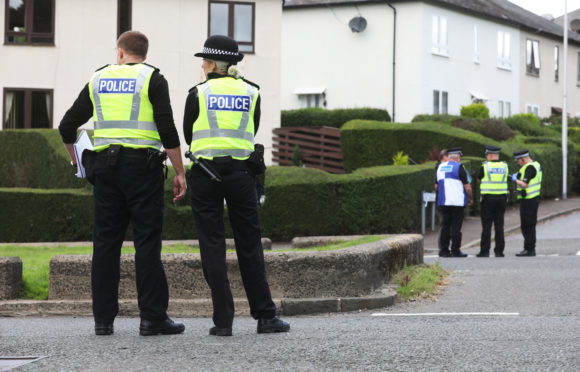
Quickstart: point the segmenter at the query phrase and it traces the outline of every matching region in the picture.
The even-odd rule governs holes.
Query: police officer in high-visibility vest
[[[84,152],[83,161],[88,179],[94,184],[94,228],[91,284],[96,335],[111,335],[114,331],[113,323],[118,313],[118,294],[121,249],[129,222],[134,227],[135,263],[141,335],[175,334],[184,332],[184,325],[168,318],[168,286],[161,258],[161,239],[164,209],[164,160],[168,156],[176,172],[174,183],[174,202],[182,198],[186,190],[185,173],[182,161],[178,134],[173,119],[167,82],[157,68],[144,63],[148,48],[148,38],[138,31],[128,31],[119,36],[117,43],[117,64],[106,66],[96,71],[60,123],[59,130],[71,159],[75,162],[74,145],[77,129],[93,116],[94,124],[94,152]],[[163,145],[167,153],[159,151]]]
[[[462,148],[453,148],[448,150],[448,160],[441,162],[437,169],[437,189],[438,193],[437,202],[441,218],[441,228],[439,236],[439,257],[467,257],[467,254],[460,251],[462,234],[461,231],[465,206],[473,204],[472,195],[472,191],[467,172],[461,162]],[[451,241],[451,252],[449,249],[450,239]]]
[[[504,257],[504,249],[505,245],[504,236],[504,216],[507,202],[508,190],[508,166],[506,162],[499,160],[500,147],[487,145],[485,150],[487,161],[484,161],[479,171],[478,177],[480,184],[481,202],[480,206],[481,212],[482,231],[480,245],[480,252],[475,256],[480,257],[489,257],[491,241],[491,228],[493,223],[495,234],[495,243],[494,252],[496,257]]]
[[[514,152],[514,156],[521,168],[518,172],[511,175],[510,180],[516,183],[517,198],[520,203],[520,211],[521,229],[524,240],[524,246],[522,251],[515,255],[519,257],[536,256],[536,230],[537,216],[540,200],[542,177],[542,170],[540,165],[537,161],[533,161],[527,149],[518,152]]]
[[[225,36],[213,35],[205,41],[203,51],[194,55],[203,58],[202,68],[207,80],[191,88],[186,101],[183,126],[186,141],[190,146],[191,157],[196,162],[192,167],[190,183],[191,191],[191,204],[198,235],[204,276],[211,290],[213,305],[213,327],[208,331],[211,336],[231,336],[234,313],[234,303],[227,275],[225,235],[223,216],[225,199],[232,229],[242,278],[252,317],[258,320],[257,333],[288,332],[290,325],[276,316],[276,307],[272,299],[265,269],[255,178],[260,171],[255,169],[254,136],[258,129],[260,117],[260,97],[257,85],[240,77],[239,72],[235,66],[244,56],[239,52],[237,41]],[[203,171],[209,167],[213,172]]]

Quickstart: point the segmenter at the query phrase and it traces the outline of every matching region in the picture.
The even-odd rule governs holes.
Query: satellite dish
[[[366,19],[364,17],[358,16],[351,19],[348,24],[352,32],[358,33],[363,31],[366,29],[367,23]]]
[[[575,32],[577,33],[580,32],[580,19],[575,19],[570,22],[570,29]]]

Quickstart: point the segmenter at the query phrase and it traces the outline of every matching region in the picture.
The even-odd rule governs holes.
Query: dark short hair
[[[140,57],[145,58],[147,54],[148,50],[148,45],[149,43],[147,37],[142,33],[138,31],[127,31],[122,33],[117,40],[117,47],[124,49],[128,53]]]
[[[444,159],[442,158],[448,156],[448,150],[446,149],[442,149],[440,152],[439,156],[439,160],[440,160]]]

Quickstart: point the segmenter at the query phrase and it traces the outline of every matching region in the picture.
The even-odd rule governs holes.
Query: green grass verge
[[[433,265],[426,265],[406,266],[397,273],[393,278],[393,282],[398,285],[397,292],[400,297],[405,300],[412,300],[412,299],[429,297],[435,294],[440,286],[444,284],[448,272],[442,269],[438,262]]]
[[[8,245],[4,246],[0,246],[0,256],[17,256],[21,258],[23,265],[23,288],[19,298],[24,299],[44,300],[48,298],[49,282],[49,264],[51,259],[57,255],[71,255],[92,254],[92,246],[36,246],[14,245]],[[276,252],[282,251],[286,252],[291,251],[301,252],[306,251],[320,251],[340,249],[356,245],[368,243],[380,240],[385,238],[385,236],[368,236],[363,238],[322,246],[298,249],[277,250]],[[190,246],[185,244],[171,244],[173,245],[163,246],[162,253],[199,253],[199,248]],[[122,247],[122,254],[134,254],[134,248],[132,247]],[[228,250],[228,252],[234,252],[234,250]]]

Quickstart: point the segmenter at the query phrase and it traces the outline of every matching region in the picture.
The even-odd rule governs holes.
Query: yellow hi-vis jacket
[[[106,149],[112,144],[119,144],[125,147],[136,148],[149,148],[160,149],[162,145],[153,116],[153,107],[148,96],[149,83],[155,68],[144,64],[136,64],[132,65],[125,64],[121,65],[110,65],[96,72],[92,77],[89,83],[89,91],[94,109],[93,116],[95,128],[94,133],[94,148],[97,152]]]
[[[190,151],[194,156],[209,159],[224,156],[230,156],[234,159],[241,160],[247,159],[254,150],[254,113],[259,93],[257,88],[241,79],[236,79],[230,76],[211,79],[197,86],[199,101],[199,116],[193,124]]]
[[[502,195],[508,193],[507,176],[508,178],[508,167],[506,163],[497,161],[491,162],[486,161],[483,163],[484,175],[480,187],[480,193],[483,195]]]
[[[524,178],[526,168],[529,166],[535,167],[536,171],[536,175],[533,179],[529,180],[527,188],[525,188],[526,192],[526,196],[522,196],[520,192],[524,188],[521,188],[518,184],[517,188],[518,194],[516,199],[531,199],[540,196],[542,177],[542,172],[540,164],[536,160],[521,167],[519,171],[520,179]]]

